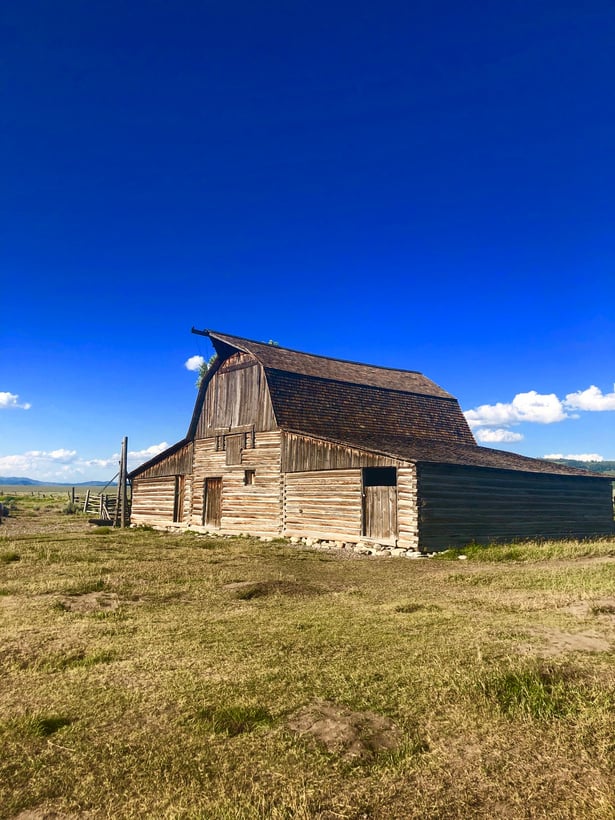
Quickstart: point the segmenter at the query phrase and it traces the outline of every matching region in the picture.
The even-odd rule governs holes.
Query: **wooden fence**
[[[109,522],[109,524],[116,525],[121,517],[121,500],[118,507],[118,494],[97,493],[89,489],[86,490],[84,495],[80,495],[75,492],[74,486],[68,493],[70,502],[84,513],[94,516],[101,522]],[[126,513],[126,517],[129,521],[130,513],[130,498],[126,497],[126,502],[127,508]]]

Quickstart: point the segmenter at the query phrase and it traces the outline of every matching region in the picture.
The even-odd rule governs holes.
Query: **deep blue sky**
[[[191,417],[195,375],[183,366],[188,357],[212,353],[207,341],[189,334],[193,324],[336,357],[423,371],[474,411],[475,432],[486,444],[532,455],[593,453],[615,459],[615,5],[604,0],[581,3],[321,2],[238,3],[23,0],[0,8],[0,475],[110,479],[122,435],[135,452],[183,437]]]

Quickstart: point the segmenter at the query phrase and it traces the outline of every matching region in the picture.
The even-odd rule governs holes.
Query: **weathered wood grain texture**
[[[225,452],[215,450],[215,438],[196,440],[195,447],[191,523],[198,525],[204,524],[203,497],[206,477],[222,477],[220,531],[231,533],[243,532],[264,535],[279,535],[281,528],[281,477],[280,473],[281,433],[274,431],[255,434],[254,447],[241,450],[241,464],[227,465]],[[245,470],[254,471],[253,483],[245,484]]]
[[[599,478],[536,474],[449,465],[421,464],[418,468],[419,526],[421,548],[430,551],[474,542],[483,543],[520,538],[546,538],[585,537],[609,530],[608,522],[613,519],[610,485]]]
[[[282,459],[282,471],[287,472],[306,472],[318,470],[334,470],[367,466],[392,466],[409,463],[389,457],[363,451],[359,449],[292,433],[286,433],[283,440]]]
[[[287,473],[285,477],[284,498],[284,534],[290,536],[308,536],[317,538],[360,539],[362,532],[362,496],[361,469],[348,470],[314,471],[299,473]]]
[[[196,430],[196,439],[210,437],[215,429],[229,429],[253,424],[256,431],[270,431],[275,429],[276,425],[269,392],[263,367],[248,353],[236,353],[223,362],[209,383]]]
[[[417,498],[418,500],[417,477],[417,470],[416,465],[409,465],[405,467],[400,467],[397,471],[397,497],[398,519],[398,547],[417,549],[419,544],[419,527]]]
[[[192,472],[193,442],[188,442],[180,448],[175,450],[172,449],[166,457],[152,465],[138,475],[139,481],[146,479],[165,476],[188,475]]]
[[[131,524],[164,524],[173,522],[176,492],[176,486],[175,475],[157,478],[140,478],[133,481],[131,519]]]
[[[362,534],[368,538],[381,541],[385,543],[396,537],[397,529],[397,486],[366,486],[363,491],[363,529]]]

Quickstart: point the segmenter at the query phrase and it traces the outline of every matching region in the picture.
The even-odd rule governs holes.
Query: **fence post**
[[[117,503],[114,518],[114,526],[126,527],[127,519],[127,494],[126,490],[127,476],[127,437],[123,437],[122,443],[118,484]]]
[[[124,437],[122,443],[122,460],[120,473],[122,481],[121,490],[121,527],[125,529],[127,522],[127,437]]]

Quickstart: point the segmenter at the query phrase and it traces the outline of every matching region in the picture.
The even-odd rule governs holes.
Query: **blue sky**
[[[615,8],[610,0],[499,3],[417,2],[266,2],[21,0],[0,9],[0,474],[69,481],[112,478],[122,437],[128,435],[132,465],[185,435],[193,407],[195,374],[184,365],[192,356],[211,356],[209,341],[189,333],[195,325],[324,355],[421,371],[458,397],[480,442],[533,456],[590,454],[615,459]]]

